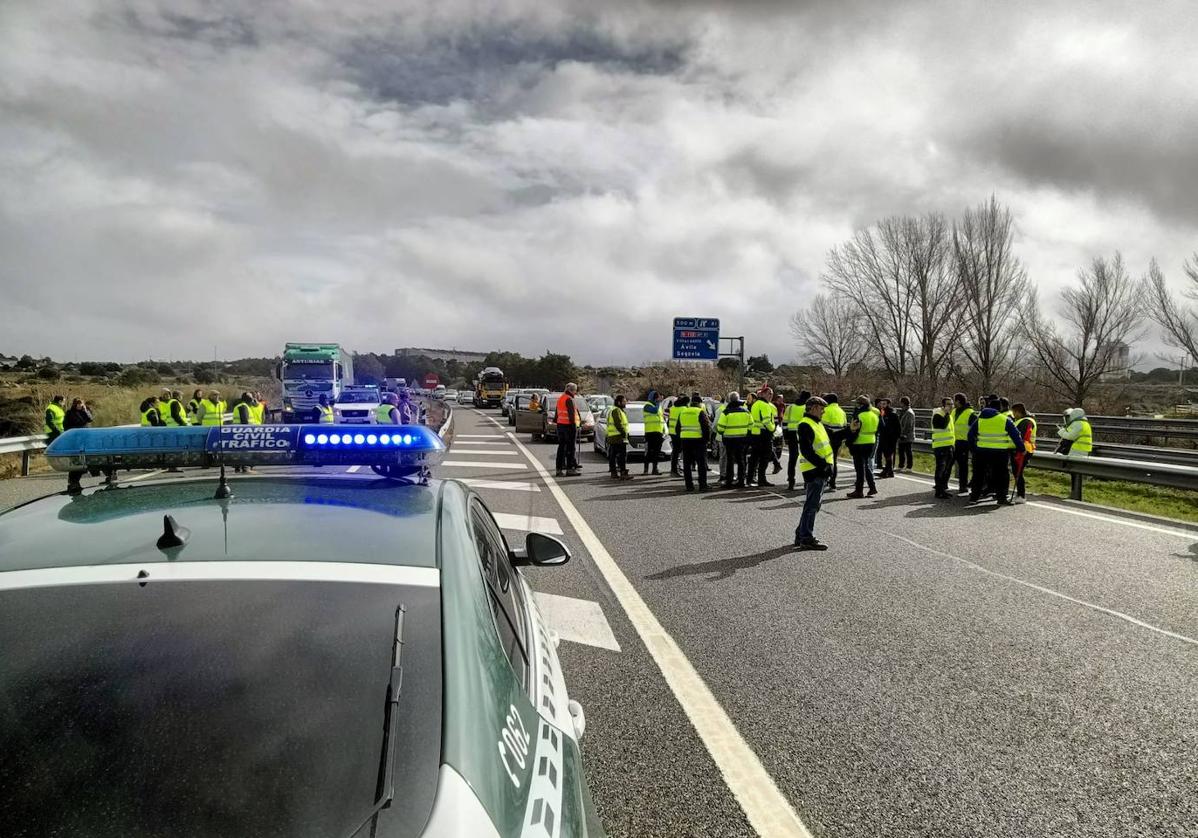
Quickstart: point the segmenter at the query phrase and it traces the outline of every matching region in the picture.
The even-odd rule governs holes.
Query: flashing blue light
[[[377,437],[373,434],[369,434],[366,438],[366,443],[373,445],[377,442]]]
[[[316,438],[313,434],[306,434],[304,437],[304,443],[310,445],[315,442]]]
[[[340,443],[341,439],[340,434],[334,434],[329,436],[329,442],[335,445]]]
[[[319,434],[316,440],[318,444],[323,445],[328,442],[328,436],[325,434]]]
[[[412,442],[412,436],[409,434],[405,434],[403,437],[403,443],[406,445],[410,445]]]
[[[387,434],[383,434],[379,436],[379,440],[382,445],[386,445],[390,444],[391,440],[391,436]]]
[[[353,437],[353,441],[357,444],[363,444],[365,441],[365,436],[362,434],[357,434]]]
[[[352,444],[353,440],[350,434],[345,434],[342,438],[342,445],[348,445]]]

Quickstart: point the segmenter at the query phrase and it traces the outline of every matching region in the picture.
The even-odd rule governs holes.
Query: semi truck
[[[286,343],[278,370],[278,377],[282,386],[283,397],[282,410],[284,423],[316,422],[319,418],[318,407],[320,395],[325,395],[330,405],[334,404],[344,388],[354,383],[352,354],[335,343]]]
[[[503,371],[497,367],[486,367],[479,374],[475,384],[475,407],[500,407],[503,400],[506,395],[508,387]]]

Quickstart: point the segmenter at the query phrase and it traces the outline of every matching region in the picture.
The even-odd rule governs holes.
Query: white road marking
[[[533,596],[541,613],[548,625],[561,639],[618,652],[622,651],[598,602],[534,591]]]
[[[539,532],[552,535],[562,535],[562,528],[556,519],[548,517],[543,517],[520,514],[500,513],[492,513],[497,523],[502,529],[532,532]]]
[[[611,589],[718,767],[726,785],[734,795],[755,831],[763,838],[812,838],[810,833],[720,704],[674,640],[660,623],[585,520],[548,471],[514,435],[508,434],[543,479]]]
[[[350,466],[347,470],[347,473],[357,473],[361,469],[361,465]]]
[[[471,446],[483,446],[506,447],[510,444],[505,441],[485,441],[477,439],[470,439],[469,441],[465,441],[461,444]]]
[[[445,467],[460,467],[490,469],[509,470],[527,470],[527,466],[521,463],[505,462],[460,461],[442,461],[439,465]]]
[[[455,439],[480,439],[497,440],[505,438],[503,434],[455,434]],[[507,444],[506,442],[501,444]]]
[[[486,457],[493,456],[519,456],[519,452],[508,450],[478,449],[459,448],[453,448],[452,450],[455,455],[460,454],[478,455]]]
[[[122,484],[134,482],[151,478],[161,474],[167,473],[167,469],[159,469],[132,477],[119,480]]]
[[[538,493],[542,490],[537,484],[529,482],[492,480],[473,478],[455,478],[460,482],[477,489],[507,490]]]
[[[1197,535],[1193,532],[1168,528],[1103,514],[1068,508],[1054,504],[1034,501],[1027,501],[1023,505],[1088,518],[1105,522],[1187,539],[1193,541]],[[898,478],[927,485],[934,485],[934,481],[906,475],[894,475]]]

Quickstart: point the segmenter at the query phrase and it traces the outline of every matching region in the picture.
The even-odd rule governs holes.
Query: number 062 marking
[[[520,775],[513,768],[513,762],[521,773],[526,767],[531,737],[514,705],[510,705],[497,745],[502,763],[514,786],[519,789],[521,785]]]

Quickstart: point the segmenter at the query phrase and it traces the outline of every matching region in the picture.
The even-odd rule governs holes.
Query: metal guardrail
[[[6,454],[21,453],[21,476],[28,476],[30,467],[31,456],[37,451],[44,450],[47,446],[47,435],[42,434],[0,439],[0,454]]]
[[[1074,457],[1037,451],[1028,462],[1030,468],[1069,474],[1071,479],[1070,497],[1075,500],[1083,500],[1084,483],[1086,478],[1095,478],[1183,489],[1198,490],[1198,467],[1180,464],[1118,459],[1092,456],[1088,457]],[[924,453],[932,453],[931,440],[917,439],[913,444],[913,448]]]
[[[1151,417],[1096,415],[1089,415],[1087,418],[1095,432],[1140,439],[1149,439],[1198,441],[1198,419],[1159,419]],[[1059,414],[1051,413],[1035,414],[1041,427],[1045,429],[1062,425]],[[932,408],[913,408],[916,415],[916,426],[920,428],[929,428]]]

